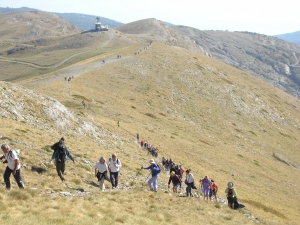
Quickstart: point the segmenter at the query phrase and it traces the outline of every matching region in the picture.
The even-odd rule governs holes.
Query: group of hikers
[[[191,172],[191,169],[188,169],[185,171],[181,165],[176,165],[171,159],[169,160],[163,157],[162,160],[162,164],[166,170],[170,170],[170,175],[168,183],[168,190],[172,181],[173,187],[172,189],[174,193],[178,193],[178,190],[182,189],[182,181],[183,173],[186,172],[186,177],[184,182],[186,186],[186,197],[193,197],[192,189],[197,189],[195,185],[194,176]],[[217,201],[217,197],[218,187],[216,183],[206,175],[199,180],[200,184],[200,189],[204,196],[204,200],[208,201],[208,197],[211,201],[214,195],[214,201]],[[152,159],[149,159],[150,166],[146,167],[141,167],[141,169],[150,170],[152,176],[148,181],[148,185],[151,191],[157,192],[157,182],[159,174],[161,170],[160,166]],[[225,191],[227,198],[228,202],[228,206],[233,209],[237,209],[239,205],[237,199],[237,191],[232,187],[234,186],[232,182],[229,182]],[[168,167],[165,166],[168,165]]]
[[[120,160],[114,152],[107,162],[103,156],[100,157],[98,162],[94,165],[95,171],[95,176],[98,180],[100,189],[104,192],[105,188],[104,181],[106,180],[110,182],[113,190],[118,188],[118,178],[120,169],[122,165]],[[184,170],[180,165],[176,165],[172,160],[168,160],[163,157],[162,164],[165,169],[170,169],[170,175],[168,183],[168,188],[170,188],[171,181],[173,185],[173,192],[178,193],[179,188],[182,189],[182,184],[183,172],[187,173],[184,182],[186,186],[186,197],[192,197],[192,189],[197,189],[194,182],[194,177],[190,169]],[[5,159],[4,163],[8,164],[3,176],[7,190],[11,188],[10,177],[12,173],[19,187],[20,188],[24,188],[24,184],[21,175],[19,158],[16,150],[10,149],[7,143],[1,145],[1,149],[4,153],[0,158],[1,160]],[[68,157],[74,164],[76,162],[69,152],[65,144],[65,138],[63,137],[51,147],[54,151],[50,161],[51,164],[54,159],[57,173],[61,180],[65,183],[64,171],[65,173],[65,164]],[[214,199],[217,200],[218,187],[214,181],[205,176],[203,179],[200,179],[200,188],[206,200],[214,195]],[[149,162],[150,166],[140,168],[146,170],[151,170],[151,177],[148,181],[148,185],[151,191],[157,192],[157,182],[161,169],[154,159],[150,159]],[[228,206],[234,209],[238,208],[237,192],[233,187],[233,183],[229,182],[225,192],[227,196]],[[169,166],[166,168],[166,162]]]
[[[74,76],[70,77],[66,77],[64,78],[66,82],[67,80],[68,84],[71,80],[72,79],[74,79]]]
[[[140,143],[141,148],[143,148],[148,151],[148,154],[150,154],[154,157],[158,157],[158,147],[155,147],[149,143],[142,141]]]
[[[173,192],[177,192],[179,187],[180,189],[181,187],[183,173],[186,172],[186,177],[185,181],[186,187],[186,195],[191,197],[192,193],[192,189],[198,189],[195,185],[194,178],[193,174],[191,173],[191,169],[189,169],[185,171],[183,167],[181,165],[177,165],[171,160],[173,159],[167,159],[164,157],[162,157],[162,165],[164,166],[165,170],[169,170],[170,172],[170,178],[168,184],[168,188],[172,180],[173,186]],[[214,201],[217,201],[217,195],[218,187],[214,180],[208,178],[207,174],[205,177],[199,180],[200,184],[200,189],[203,194],[204,198],[204,199],[208,200],[208,197],[211,201],[212,200],[212,196],[214,196]]]
[[[111,182],[112,186],[113,189],[118,188],[118,177],[120,169],[122,166],[121,161],[117,158],[116,154],[113,153],[111,159],[110,157],[107,164],[105,157],[101,156],[99,160],[95,165],[95,177],[97,177],[99,184],[100,189],[104,191],[105,189],[104,180]],[[65,144],[65,139],[63,136],[58,142],[51,146],[51,148],[54,151],[51,158],[50,163],[54,160],[55,160],[56,170],[58,175],[63,182],[65,181],[64,175],[66,158],[68,157],[69,159],[75,163],[75,161],[71,155],[70,154]],[[108,170],[110,175],[108,178]]]

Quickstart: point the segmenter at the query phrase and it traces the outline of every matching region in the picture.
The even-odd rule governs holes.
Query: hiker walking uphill
[[[218,187],[216,183],[215,184],[214,180],[211,180],[210,191],[209,195],[210,201],[213,194],[214,196],[214,200],[217,201],[217,195]]]
[[[65,141],[65,139],[63,136],[59,141],[52,145],[51,148],[54,152],[53,151],[52,158],[55,152],[59,147],[62,143],[63,145]]]
[[[65,181],[64,174],[65,170],[65,166],[66,158],[67,157],[75,163],[75,161],[71,155],[70,154],[65,145],[65,139],[62,137],[59,142],[54,144],[51,148],[54,149],[54,152],[50,161],[50,164],[54,158],[56,166],[56,170],[58,174],[58,175],[62,181]]]
[[[150,170],[151,170],[152,179],[151,177],[148,181],[148,185],[151,191],[153,191],[157,192],[157,182],[158,176],[160,172],[160,168],[155,162],[153,159],[151,159],[149,160],[150,166],[145,168],[142,165],[141,169]]]
[[[110,179],[112,186],[113,190],[115,188],[118,188],[118,179],[119,171],[122,165],[120,160],[118,159],[116,154],[112,154],[112,158],[109,159],[108,166],[110,173]]]
[[[20,188],[24,188],[24,184],[22,180],[20,169],[20,166],[19,159],[15,150],[10,150],[8,145],[6,144],[2,144],[1,148],[4,153],[5,154],[1,157],[0,158],[1,160],[5,158],[5,159],[8,164],[4,173],[4,179],[6,186],[7,190],[11,188],[10,178],[11,174],[12,173],[19,187]]]
[[[105,190],[104,180],[110,181],[107,174],[108,168],[106,161],[104,157],[100,157],[98,162],[95,165],[95,177],[97,177],[99,182],[99,186],[102,191],[106,191]]]
[[[176,172],[172,171],[170,175],[170,177],[168,183],[168,189],[170,186],[171,180],[173,184],[173,192],[176,193],[177,193],[178,188],[182,189],[181,188],[181,184],[182,182],[179,176],[174,173]]]
[[[201,188],[203,191],[204,196],[204,200],[206,199],[208,202],[208,198],[210,194],[210,190],[211,182],[208,177],[207,174],[202,180],[201,184]]]
[[[233,187],[234,185],[231,181],[230,183],[229,181],[228,186],[225,191],[227,198],[228,202],[228,206],[233,209],[237,209],[238,207],[237,192]]]
[[[194,185],[194,177],[192,173],[191,175],[191,169],[187,169],[189,170],[186,170],[186,177],[185,184],[187,185],[186,190],[186,195],[187,197],[191,197],[192,195],[192,188]]]

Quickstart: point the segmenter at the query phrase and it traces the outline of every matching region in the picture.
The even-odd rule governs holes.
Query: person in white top
[[[108,168],[104,157],[100,157],[99,161],[95,164],[95,177],[97,177],[99,182],[99,186],[102,191],[106,190],[105,189],[104,180],[110,181],[107,174]]]
[[[191,197],[192,193],[192,187],[194,183],[194,177],[192,173],[191,175],[191,169],[187,169],[189,170],[186,170],[186,186],[187,184],[186,191],[186,195],[187,197]]]
[[[19,159],[15,150],[10,150],[8,145],[6,144],[2,144],[1,148],[4,153],[4,154],[1,158],[0,156],[1,161],[4,157],[5,158],[8,164],[4,173],[4,179],[6,186],[7,190],[11,188],[10,177],[11,173],[12,173],[19,187],[20,188],[24,188],[24,183],[23,183],[20,171],[20,166]]]
[[[113,190],[115,188],[118,188],[118,177],[120,169],[122,166],[121,161],[118,159],[116,154],[112,154],[112,158],[109,159],[108,167],[110,172],[110,179],[112,186]]]

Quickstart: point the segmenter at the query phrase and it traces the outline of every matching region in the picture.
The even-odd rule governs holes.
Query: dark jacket
[[[173,175],[175,176],[170,176],[168,183],[168,186],[171,182],[171,180],[173,184],[178,184],[179,182],[181,188],[181,184],[182,182],[178,175]]]

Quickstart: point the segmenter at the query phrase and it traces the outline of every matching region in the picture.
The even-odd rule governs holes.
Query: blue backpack
[[[156,166],[159,174],[161,171],[161,169],[159,165],[157,163]]]

